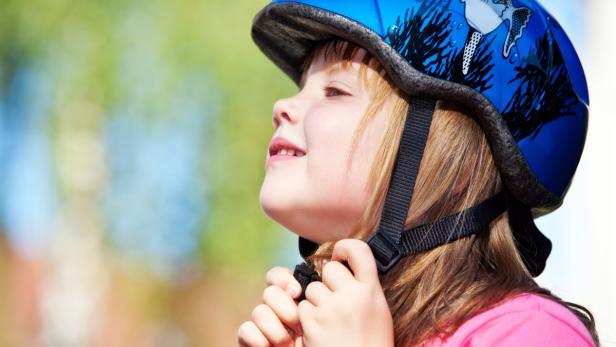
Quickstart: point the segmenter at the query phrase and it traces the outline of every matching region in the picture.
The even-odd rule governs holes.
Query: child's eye
[[[351,95],[345,92],[340,89],[333,87],[326,87],[325,89],[324,87],[325,95],[325,96],[329,97],[333,97],[349,95]]]

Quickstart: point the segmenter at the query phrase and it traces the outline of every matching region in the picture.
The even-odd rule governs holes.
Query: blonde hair
[[[446,337],[454,332],[464,321],[514,295],[533,292],[568,306],[586,325],[598,344],[592,316],[584,307],[563,302],[548,291],[538,286],[526,268],[519,254],[505,213],[492,222],[488,230],[482,230],[472,235],[422,253],[405,257],[388,273],[379,277],[393,317],[396,346],[415,346],[435,336]],[[492,158],[489,145],[479,125],[460,106],[450,103],[438,102],[416,183],[406,225],[413,226],[436,220],[474,206],[501,190],[501,180]],[[359,73],[373,100],[355,134],[357,141],[371,117],[382,107],[388,107],[389,118],[383,140],[373,163],[367,187],[372,196],[364,213],[352,230],[349,237],[366,240],[378,225],[408,107],[405,96],[392,85],[376,60],[367,53],[363,58]],[[361,48],[345,41],[336,40],[324,43],[315,49],[304,65],[304,71],[316,56],[323,55],[324,59],[340,59],[343,66],[349,66],[352,58]],[[330,258],[335,241],[323,243],[309,259],[319,271]],[[375,67],[380,73],[367,74],[368,66]]]

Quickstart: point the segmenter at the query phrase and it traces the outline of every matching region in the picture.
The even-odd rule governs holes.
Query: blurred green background
[[[299,261],[295,237],[268,219],[259,208],[258,193],[263,178],[266,149],[272,133],[271,116],[273,101],[296,92],[296,87],[260,53],[250,38],[251,19],[268,1],[175,0],[0,0],[0,309],[0,347],[167,346],[236,346],[236,330],[260,301],[266,270],[275,265],[292,266]],[[612,106],[616,46],[607,44],[614,36],[613,20],[616,4],[613,0],[541,0],[572,36],[588,75],[592,104],[587,145],[575,181],[562,208],[537,222],[555,245],[545,273],[537,280],[566,300],[584,305],[594,312],[604,345],[616,346],[615,254],[612,247],[616,242],[614,162],[616,118]]]
[[[295,255],[294,240],[261,213],[257,193],[263,177],[266,146],[272,134],[271,113],[273,100],[294,92],[294,85],[261,54],[249,38],[252,18],[268,1],[56,0],[2,0],[0,4],[0,126],[1,200],[0,307],[0,346],[225,346],[234,344],[236,330],[260,298],[266,269]]]

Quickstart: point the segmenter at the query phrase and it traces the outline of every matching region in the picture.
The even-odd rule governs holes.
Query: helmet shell
[[[396,85],[410,95],[424,95],[457,102],[465,106],[476,119],[485,132],[504,183],[515,197],[539,214],[550,212],[561,204],[581,157],[587,130],[589,97],[584,73],[575,49],[559,24],[536,0],[413,0],[399,1],[367,0],[345,1],[319,0],[287,1],[275,0],[255,17],[252,33],[254,40],[264,53],[298,84],[302,72],[300,67],[312,49],[321,41],[337,37],[354,42],[364,47],[379,59]]]

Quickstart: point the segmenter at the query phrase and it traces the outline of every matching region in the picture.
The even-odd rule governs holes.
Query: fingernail
[[[293,297],[294,297],[299,294],[300,289],[297,286],[293,284],[289,284],[286,289],[289,294]]]

